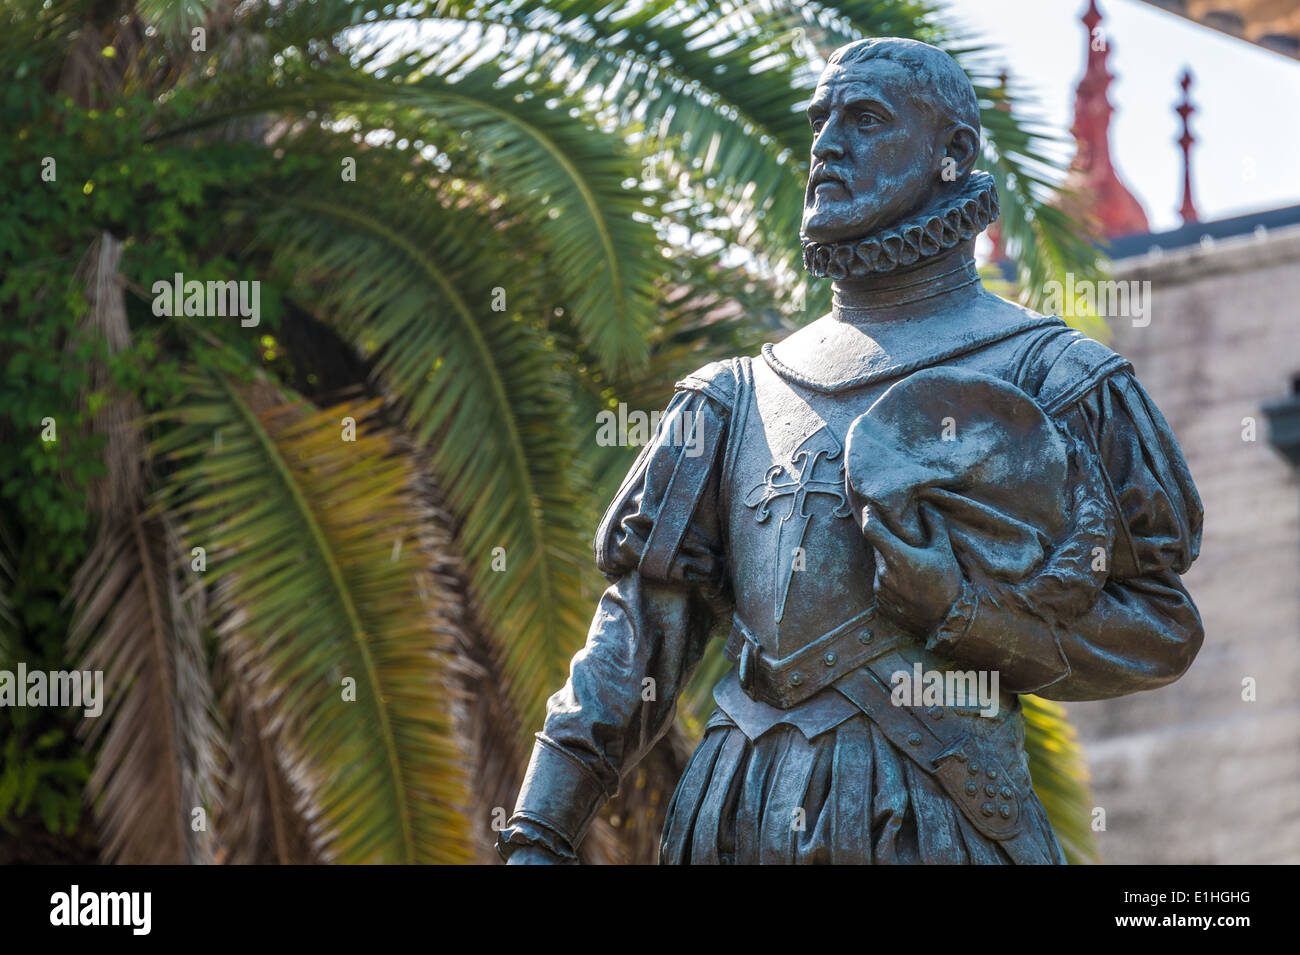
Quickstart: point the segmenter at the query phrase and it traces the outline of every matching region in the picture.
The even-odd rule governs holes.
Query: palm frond
[[[466,562],[454,536],[455,519],[446,506],[446,497],[433,476],[435,469],[430,451],[406,446],[403,451],[411,455],[417,474],[417,488],[428,515],[427,529],[432,555],[430,572],[451,597],[448,606],[457,653],[453,674],[463,693],[464,705],[454,710],[469,767],[470,843],[476,862],[496,864],[501,861],[495,847],[497,831],[512,811],[529,757],[525,739],[520,733],[521,720],[506,688],[510,684],[502,665],[499,641],[494,639],[474,609],[472,590],[466,572]]]
[[[181,582],[179,544],[165,519],[136,511],[122,519],[105,521],[93,549],[75,576],[69,595],[77,610],[68,638],[80,671],[102,673],[104,690],[103,713],[83,721],[88,746],[99,750],[89,790],[106,857],[116,862],[144,864],[212,861],[213,842],[208,827],[193,828],[196,808],[209,815],[219,744],[199,627],[201,592]]]
[[[216,823],[220,838],[220,861],[229,864],[305,864],[321,862],[319,839],[314,839],[308,817],[311,810],[311,797],[298,791],[288,776],[285,762],[286,745],[267,705],[260,702],[253,691],[254,675],[228,652],[223,652],[218,659],[219,698],[230,731],[219,795]]]
[[[580,576],[591,560],[575,514],[588,486],[578,467],[562,363],[542,328],[524,318],[530,283],[521,280],[505,311],[492,310],[491,278],[481,268],[499,249],[468,210],[446,210],[433,203],[407,200],[405,209],[376,204],[362,207],[349,200],[285,196],[278,199],[288,214],[277,217],[266,238],[285,273],[294,275],[302,298],[370,358],[380,386],[398,399],[405,425],[419,444],[430,449],[437,478],[458,518],[457,541],[468,562],[476,609],[497,642],[511,700],[527,726],[539,723],[547,697],[565,677],[568,660],[586,633],[588,609],[581,599]],[[526,262],[516,274],[528,275]]]
[[[1099,258],[1081,226],[1058,208],[1052,165],[1044,151],[1052,136],[1028,122],[985,73],[982,47],[956,48],[952,30],[937,19],[934,4],[883,0],[805,4],[687,3],[659,0],[628,11],[596,2],[551,3],[544,0],[472,0],[435,4],[425,11],[443,30],[422,42],[422,53],[383,68],[415,91],[390,98],[396,101],[461,87],[474,101],[467,108],[479,115],[495,87],[532,115],[549,115],[536,104],[567,108],[556,87],[580,94],[606,129],[631,133],[644,168],[630,178],[669,183],[687,198],[681,206],[655,208],[660,218],[678,218],[669,208],[729,217],[732,233],[763,262],[783,273],[797,257],[802,188],[809,134],[797,106],[808,97],[816,77],[805,58],[865,36],[903,35],[952,48],[975,81],[986,131],[985,158],[1002,198],[1004,242],[1017,266],[1022,301],[1041,308],[1048,282],[1069,272],[1097,275]],[[493,115],[477,121],[454,102],[442,115],[496,135],[501,121]],[[498,31],[486,46],[500,49],[489,67],[460,69],[494,28]],[[562,214],[553,229],[572,235],[579,225]],[[636,327],[616,312],[602,329]],[[816,309],[827,304],[824,288],[809,290]],[[317,104],[338,101],[323,89]],[[530,198],[547,194],[528,181]],[[618,273],[604,291],[618,292]],[[591,314],[585,301],[577,303],[579,314]],[[535,157],[517,154],[538,169]]]
[[[584,334],[585,344],[609,370],[635,369],[645,362],[645,338],[655,321],[656,240],[651,221],[653,198],[634,186],[641,173],[640,158],[622,139],[596,128],[583,103],[557,87],[536,83],[501,84],[496,70],[480,69],[458,76],[454,82],[438,74],[419,75],[402,84],[353,70],[322,68],[278,78],[274,86],[244,83],[238,75],[227,79],[224,95],[215,96],[209,112],[189,117],[157,134],[160,141],[243,116],[275,110],[313,109],[348,122],[362,115],[368,128],[386,127],[430,145],[471,145],[481,160],[476,172],[491,193],[531,220],[535,254],[544,255],[565,307]],[[510,277],[502,273],[493,285],[509,298],[522,293]],[[369,149],[353,148],[364,174]],[[347,183],[335,182],[341,193],[349,188]]]
[[[1065,707],[1033,695],[1021,696],[1026,728],[1025,750],[1035,792],[1042,802],[1054,829],[1071,864],[1095,864],[1100,862],[1091,828],[1092,818],[1091,798],[1086,760],[1075,731],[1068,721]]]
[[[171,429],[158,446],[176,466],[165,495],[186,523],[187,543],[205,547],[220,639],[252,676],[256,705],[268,711],[283,743],[286,774],[313,805],[305,814],[326,857],[345,862],[449,862],[465,860],[464,769],[447,713],[456,696],[446,672],[447,636],[438,606],[443,595],[431,591],[410,461],[393,453],[393,438],[372,424],[376,402],[315,411],[298,402],[281,403],[272,385],[243,388],[217,372],[191,379],[192,400],[164,417]],[[347,418],[355,425],[355,440],[344,439]]]
[[[1100,276],[1100,257],[1085,227],[1061,210],[1061,194],[1052,176],[1052,164],[1043,150],[1052,137],[1024,123],[1012,113],[999,108],[991,79],[976,77],[976,88],[982,104],[981,116],[986,132],[984,144],[985,168],[993,175],[1000,195],[1002,239],[1009,259],[1015,264],[1022,303],[1041,310],[1048,295],[1048,283],[1054,280],[1064,282],[1067,271],[1075,273],[1076,281]],[[1093,334],[1104,333],[1104,328],[1085,319],[1081,327]]]
[[[725,634],[720,633],[715,635],[724,638],[710,640],[704,655],[684,693],[679,709],[679,718],[683,727],[693,740],[701,737],[708,719],[716,705],[713,698],[713,689],[734,665],[724,654]]]
[[[440,42],[444,49],[458,54],[470,36],[490,27],[503,29],[502,52],[495,67],[506,76],[546,77],[598,105],[597,114],[612,128],[635,131],[655,157],[645,168],[650,178],[673,183],[686,179],[697,201],[716,205],[739,222],[765,221],[748,235],[758,247],[786,262],[796,249],[802,189],[797,182],[806,154],[806,121],[792,108],[805,94],[797,80],[805,67],[789,54],[791,34],[775,13],[753,3],[656,1],[628,9],[592,2],[566,3],[560,10],[551,2],[472,2],[439,4],[436,14],[447,32]]]
[[[226,0],[135,0],[134,11],[136,16],[168,38],[188,40],[194,28],[203,26],[209,16],[224,6],[235,6]]]

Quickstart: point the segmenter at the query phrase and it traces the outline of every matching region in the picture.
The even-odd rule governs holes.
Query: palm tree
[[[1,565],[0,653],[28,653],[52,632],[67,633],[68,661],[105,672],[109,705],[82,735],[95,764],[86,786],[106,859],[125,861],[463,861],[490,858],[491,827],[511,806],[532,730],[585,633],[596,586],[586,543],[602,505],[629,464],[628,451],[591,442],[594,413],[621,400],[646,411],[663,406],[676,376],[715,357],[738,353],[825,306],[825,290],[804,287],[794,267],[808,131],[796,108],[816,78],[806,61],[861,35],[902,35],[960,48],[929,4],[908,2],[765,3],[653,0],[628,8],[585,0],[378,3],[197,0],[10,0],[0,37],[11,142],[0,148],[23,193],[0,225],[7,374],[0,430],[23,451],[0,469],[1,514],[18,541]],[[1091,247],[1054,208],[1043,134],[1026,127],[974,50],[962,50],[984,105],[987,163],[1002,193],[1003,237],[1031,303],[1048,277],[1096,268]],[[652,860],[666,794],[688,750],[717,655],[703,665],[679,724],[598,824],[584,851],[589,861]],[[1073,859],[1090,858],[1081,760],[1058,706],[1030,703],[1030,755],[1038,788]],[[166,282],[184,279],[261,282],[259,324],[189,314]],[[24,612],[26,566],[77,569],[55,612]],[[36,439],[44,418],[64,422],[60,439]]]

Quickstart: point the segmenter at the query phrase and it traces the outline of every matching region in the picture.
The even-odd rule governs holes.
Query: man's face
[[[836,64],[824,72],[807,110],[814,134],[810,172],[803,218],[803,235],[815,242],[833,242],[865,235],[895,223],[931,204],[938,194],[942,141],[934,120],[916,105],[912,93],[918,82],[905,68],[889,60],[878,59],[853,64]]]

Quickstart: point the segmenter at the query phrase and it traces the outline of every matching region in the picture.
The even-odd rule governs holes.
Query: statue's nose
[[[812,149],[812,153],[815,158],[822,160],[838,159],[844,157],[844,150],[834,129],[833,124],[828,123],[821,131],[815,140]]]

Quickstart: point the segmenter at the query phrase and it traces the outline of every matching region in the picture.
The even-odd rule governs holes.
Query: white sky
[[[1193,72],[1191,128],[1197,141],[1192,150],[1193,193],[1202,221],[1300,203],[1300,62],[1208,29],[1135,0],[1097,0],[1110,50],[1108,68],[1115,77],[1108,94],[1114,107],[1110,135],[1112,157],[1122,179],[1142,203],[1154,232],[1178,227],[1182,177],[1179,118],[1173,110],[1182,95],[1178,82],[1186,66]],[[1088,34],[1080,21],[1088,0],[947,0],[948,15],[963,31],[1002,52],[990,61],[1007,65],[1013,84],[1033,90],[1039,116],[1060,135],[1066,135],[1073,118],[1074,90],[1084,70]]]

